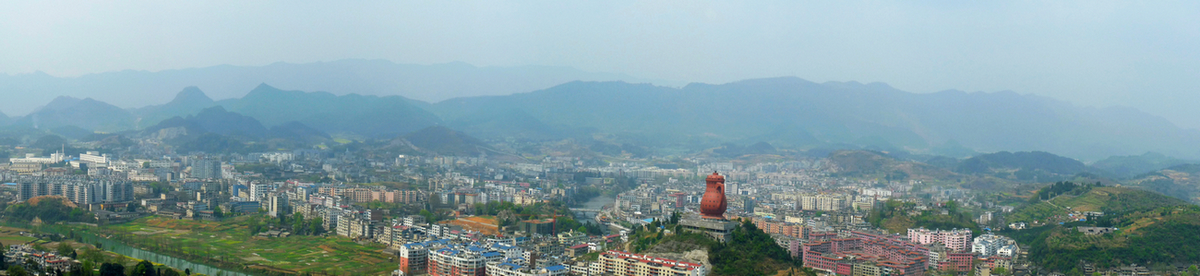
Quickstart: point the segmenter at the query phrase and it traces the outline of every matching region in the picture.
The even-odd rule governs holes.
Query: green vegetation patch
[[[1153,264],[1193,263],[1200,258],[1200,206],[1188,205],[1162,208],[1119,215],[1107,215],[1092,221],[1067,223],[1063,225],[1054,224],[1020,231],[1001,232],[1028,246],[1031,259],[1037,264],[1051,270],[1068,271],[1076,267],[1079,261],[1094,263],[1101,269],[1130,264],[1148,265]],[[1076,230],[1080,226],[1116,227],[1117,231],[1111,234],[1095,235],[1087,235]]]
[[[222,267],[247,267],[272,271],[287,271],[294,273],[369,275],[385,274],[394,269],[396,264],[390,255],[382,253],[384,246],[377,244],[360,244],[340,236],[291,236],[283,238],[259,238],[251,235],[250,227],[262,222],[253,221],[261,218],[251,216],[234,218],[219,222],[182,220],[153,216],[122,224],[106,226],[100,230],[119,240],[133,246]]]
[[[957,202],[953,201],[947,202],[944,207],[946,214],[942,214],[942,210],[918,210],[915,203],[889,200],[875,208],[866,219],[873,225],[887,230],[894,233],[906,233],[909,228],[923,227],[929,229],[969,229],[976,234],[982,233],[981,229],[975,221],[971,219],[970,215],[960,211]]]

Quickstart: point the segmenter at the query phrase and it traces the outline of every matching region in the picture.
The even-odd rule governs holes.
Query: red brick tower
[[[701,213],[703,218],[712,219],[724,219],[723,214],[726,211],[727,205],[725,193],[724,177],[715,172],[706,178],[706,190],[702,198],[701,207]]]

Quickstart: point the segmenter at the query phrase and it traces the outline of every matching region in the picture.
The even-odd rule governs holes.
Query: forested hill
[[[1007,217],[1007,221],[1032,223],[1036,221],[1043,223],[1052,223],[1073,220],[1068,214],[1076,212],[1100,212],[1116,214],[1124,214],[1138,212],[1143,212],[1164,207],[1187,205],[1187,202],[1150,191],[1120,187],[1105,187],[1092,184],[1080,184],[1069,182],[1058,182],[1052,185],[1042,188],[1029,200],[1029,205],[1019,208]]]
[[[1069,182],[1059,182],[1038,190],[1027,205],[1004,217],[1009,222],[1025,222],[1034,227],[1024,230],[1008,230],[1000,233],[1015,238],[1029,250],[1031,259],[1037,264],[1054,271],[1065,272],[1077,268],[1080,260],[1096,264],[1102,268],[1134,263],[1143,264],[1194,262],[1200,258],[1200,206],[1189,204],[1183,201],[1149,191],[1119,187],[1106,187],[1093,184],[1080,184]],[[1076,229],[1081,226],[1090,227],[1110,227],[1116,229],[1112,234],[1086,235]],[[1103,212],[1100,216],[1093,212]]]

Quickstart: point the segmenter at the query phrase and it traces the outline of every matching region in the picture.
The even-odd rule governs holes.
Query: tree
[[[302,213],[297,212],[293,214],[292,233],[299,235],[303,235],[306,229],[305,225],[306,221]]]
[[[424,209],[419,212],[419,215],[426,217],[426,221],[431,224],[435,222],[435,216],[428,210]]]
[[[321,234],[326,230],[324,229],[323,228],[323,218],[319,217],[316,217],[311,220],[309,224],[310,231],[309,232],[310,235],[316,235]]]
[[[83,276],[92,276],[94,271],[94,266],[95,268],[94,262],[87,260],[83,261],[83,262],[81,271]]]
[[[123,276],[125,275],[124,271],[125,269],[123,265],[116,263],[103,263],[100,268],[99,273],[100,276]]]
[[[185,272],[186,275],[190,276],[191,273],[190,268],[186,268],[184,272]]]
[[[12,276],[29,276],[30,274],[21,266],[18,265],[14,265],[7,268],[7,275]]]
[[[135,265],[132,271],[130,276],[157,276],[157,272],[153,264],[148,261],[144,260]]]
[[[1005,275],[1009,272],[1003,267],[997,267],[992,270],[992,274],[995,275]]]
[[[1198,269],[1197,265],[1191,265],[1187,270],[1188,275],[1193,276],[1200,276],[1200,269]]]
[[[64,242],[60,242],[57,247],[56,250],[59,255],[70,256],[75,252],[74,248],[69,245],[68,243]]]

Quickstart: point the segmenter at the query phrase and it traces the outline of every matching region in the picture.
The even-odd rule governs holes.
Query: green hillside
[[[1079,261],[1093,263],[1102,269],[1119,265],[1134,264],[1151,266],[1161,264],[1196,263],[1200,258],[1200,206],[1190,205],[1183,205],[1119,214],[1108,215],[1085,222],[1073,222],[1062,225],[1054,224],[1018,231],[1010,231],[999,233],[1014,238],[1030,252],[1030,260],[1049,270],[1064,272],[1075,268]],[[1114,227],[1118,229],[1113,233],[1098,235],[1087,235],[1076,230],[1078,226]]]
[[[1136,186],[1168,195],[1195,203],[1200,203],[1200,164],[1184,164],[1145,174],[1128,181],[1130,184]]]
[[[1075,184],[1071,182],[1059,182],[1042,189],[1030,200],[1031,204],[1023,207],[1008,215],[1006,221],[1011,222],[1022,222],[1043,224],[1072,221],[1079,219],[1068,214],[1080,212],[1124,213],[1151,210],[1162,207],[1183,205],[1188,204],[1184,201],[1156,193],[1142,190],[1120,187],[1103,187],[1092,184],[1088,185]]]
[[[883,228],[893,233],[906,233],[907,229],[914,228],[941,229],[945,230],[956,229],[969,229],[978,234],[982,232],[980,227],[972,220],[970,215],[960,211],[957,202],[952,201],[946,202],[942,208],[929,208],[920,211],[914,203],[889,200],[872,210],[866,220],[874,226]]]
[[[663,224],[666,229],[659,229],[657,220],[646,228],[635,228],[629,246],[639,253],[674,253],[686,250],[707,249],[709,260],[712,266],[710,275],[721,276],[728,275],[749,276],[758,275],[762,276],[779,274],[783,271],[792,271],[793,275],[817,275],[810,269],[802,268],[800,259],[791,257],[786,249],[777,245],[772,237],[764,232],[748,220],[742,221],[733,231],[731,240],[725,243],[721,243],[704,234],[680,232],[677,224],[671,223],[677,221],[679,217],[675,217]],[[671,235],[665,235],[667,229],[673,229]]]
[[[1000,234],[1012,237],[1030,251],[1030,258],[1036,264],[1052,271],[1068,272],[1081,261],[1093,263],[1102,268],[1135,263],[1141,265],[1184,263],[1196,263],[1200,256],[1200,206],[1191,205],[1181,200],[1148,191],[1122,187],[1106,187],[1093,184],[1077,184],[1070,182],[1059,182],[1038,190],[1027,205],[1006,216],[1008,222],[1040,222],[1030,229],[1005,231]],[[1079,226],[1102,227],[1115,227],[1117,232],[1101,235],[1087,235],[1076,230]],[[1084,212],[1104,212],[1101,216]]]

